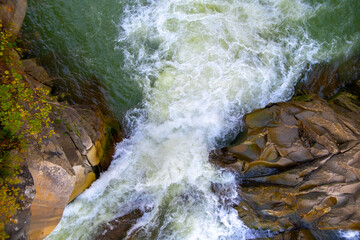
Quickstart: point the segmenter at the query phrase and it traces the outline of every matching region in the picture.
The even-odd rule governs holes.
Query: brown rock
[[[100,159],[97,153],[97,148],[95,146],[91,146],[93,147],[87,152],[86,156],[88,160],[92,166],[96,166],[100,163]]]
[[[47,161],[43,161],[39,163],[34,163],[29,166],[29,169],[33,177],[36,194],[31,207],[31,217],[29,235],[29,239],[43,239],[54,229],[60,220],[64,209],[67,203],[76,180],[74,175],[70,175],[67,171],[59,166]]]
[[[76,180],[75,185],[68,200],[68,202],[70,202],[79,195],[93,183],[96,179],[95,173],[92,171],[88,169],[85,169],[83,166],[77,165],[73,167],[73,168],[75,172]]]
[[[22,60],[23,67],[26,74],[28,78],[30,78],[32,82],[38,82],[39,86],[41,84],[48,86],[52,86],[52,82],[49,77],[49,76],[44,68],[38,65],[35,58],[31,58],[33,59],[28,59]]]
[[[97,107],[75,106],[62,106],[53,111],[51,118],[55,123],[51,125],[49,129],[44,129],[44,133],[55,128],[56,134],[50,138],[45,140],[39,145],[30,138],[22,170],[20,177],[20,193],[25,197],[17,201],[22,208],[14,214],[15,221],[5,225],[6,232],[10,234],[10,239],[43,239],[55,228],[61,218],[63,210],[68,202],[72,200],[88,187],[95,180],[95,176],[99,173],[99,165],[104,170],[109,166],[114,149],[114,144],[119,141],[121,137],[119,124],[113,119],[104,117]],[[18,33],[25,15],[27,4],[27,0],[5,0],[0,2],[0,16],[3,24],[11,24],[11,29],[14,34]],[[24,78],[32,88],[41,87],[49,89],[53,85],[46,71],[36,63],[36,59],[23,60],[22,69],[25,74]],[[20,60],[20,56],[13,50],[14,56]],[[55,106],[60,106],[60,103],[55,103]]]
[[[52,112],[51,118],[54,122],[49,128],[55,130],[56,134],[49,138],[42,141],[40,145],[31,140],[27,148],[24,165],[24,169],[28,169],[33,181],[24,186],[24,193],[30,195],[26,198],[26,206],[15,214],[19,224],[10,223],[6,227],[6,231],[11,234],[11,239],[43,239],[54,229],[60,220],[66,204],[74,199],[95,181],[100,165],[104,171],[110,163],[116,142],[120,141],[121,134],[119,125],[115,120],[104,117],[97,107],[63,105]],[[36,60],[24,60],[24,68],[29,82],[35,86],[41,86],[50,82],[46,73],[43,68],[36,65]],[[58,102],[55,106],[61,106]]]
[[[55,122],[54,127],[56,134],[50,138],[43,141],[39,150],[35,144],[28,149],[29,154],[26,160],[30,171],[34,179],[34,187],[36,191],[35,198],[31,206],[31,219],[29,229],[29,239],[44,239],[56,226],[61,218],[63,210],[68,202],[72,201],[95,181],[96,177],[96,173],[92,168],[98,166],[101,159],[106,159],[104,149],[105,147],[108,151],[110,147],[106,145],[113,145],[112,136],[107,130],[108,126],[97,118],[96,113],[89,108],[82,107],[78,110],[72,106],[65,106],[64,109],[58,109],[52,117]],[[86,117],[80,114],[86,108]],[[101,124],[102,128],[94,128],[99,124]],[[102,141],[105,145],[100,145]],[[91,119],[96,122],[88,121]],[[93,118],[89,118],[90,114]]]
[[[334,96],[340,89],[346,85],[353,83],[359,79],[360,73],[360,56],[356,55],[358,56],[353,56],[344,61],[340,63],[336,61],[332,63],[320,63],[310,66],[309,66],[308,70],[304,73],[303,80],[298,83],[297,88],[297,92],[302,92],[308,94],[316,94],[324,98],[330,98]]]
[[[211,153],[210,159],[219,166],[236,172],[241,180],[239,194],[243,200],[237,208],[240,217],[249,228],[264,229],[287,233],[279,235],[279,239],[290,239],[290,231],[301,228],[315,231],[335,229],[360,229],[360,131],[360,124],[358,117],[353,119],[348,116],[358,116],[360,109],[355,97],[349,94],[341,93],[328,102],[314,95],[306,97],[303,101],[295,101],[275,104],[267,108],[255,111],[246,116],[245,121],[248,128],[247,137],[243,142]],[[305,234],[292,239],[312,239]]]
[[[26,13],[27,5],[27,0],[5,0],[0,2],[0,14],[2,22],[6,24],[11,23],[11,28],[13,33],[17,34],[19,31],[21,27]]]
[[[295,230],[282,233],[278,234],[271,238],[271,239],[276,240],[316,240],[316,239],[310,231],[305,229],[300,229],[302,230]]]
[[[124,239],[128,236],[127,231],[130,230],[132,226],[136,223],[137,219],[138,219],[143,216],[144,213],[141,210],[137,209],[123,216],[117,218],[104,225],[103,229],[101,230],[99,235],[94,239],[99,240],[117,240]]]

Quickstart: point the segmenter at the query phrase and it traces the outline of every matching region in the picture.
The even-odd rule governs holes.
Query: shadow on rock
[[[240,217],[248,227],[255,229],[262,229],[286,233],[290,236],[291,231],[302,229],[310,229],[313,234],[325,234],[325,239],[334,239],[325,231],[321,233],[316,231],[343,229],[360,230],[360,123],[360,109],[356,97],[347,93],[341,93],[327,101],[315,95],[302,96],[300,101],[296,99],[286,103],[279,103],[263,109],[257,110],[249,114],[244,118],[248,129],[247,138],[242,143],[214,151],[210,155],[211,161],[216,165],[236,173],[240,183],[239,193],[243,201],[236,207]]]

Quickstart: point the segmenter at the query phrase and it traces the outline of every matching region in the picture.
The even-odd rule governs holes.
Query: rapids
[[[288,100],[293,93],[296,82],[300,79],[305,68],[310,64],[345,57],[353,52],[359,41],[359,31],[336,37],[326,42],[313,26],[321,20],[315,20],[322,14],[330,14],[334,6],[348,10],[349,6],[338,1],[328,3],[294,0],[141,0],[122,4],[122,16],[112,21],[117,30],[112,46],[114,53],[122,53],[122,70],[130,76],[128,80],[136,83],[141,90],[142,99],[141,105],[128,111],[125,117],[130,136],[118,145],[110,168],[88,189],[66,208],[60,223],[47,239],[92,239],[100,233],[101,226],[115,218],[137,209],[145,212],[128,233],[138,239],[242,239],[251,238],[251,234],[241,221],[232,206],[239,201],[235,177],[230,173],[215,169],[208,161],[209,151],[230,142],[241,128],[241,119],[245,113],[273,102]],[[112,79],[111,87],[122,79]],[[219,192],[213,192],[213,185],[218,186]],[[111,62],[105,63],[105,67],[111,67]]]

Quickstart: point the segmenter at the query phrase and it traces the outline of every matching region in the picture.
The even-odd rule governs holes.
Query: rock
[[[17,204],[19,204],[21,210],[17,212],[18,213],[11,217],[17,221],[8,223],[5,227],[5,231],[11,236],[9,240],[26,240],[28,235],[30,218],[31,218],[30,207],[32,202],[35,197],[35,193],[34,182],[32,177],[27,167],[22,166],[20,171],[20,175],[17,176],[18,179],[20,179],[20,183],[15,186],[20,189],[19,196],[23,197],[17,199]]]
[[[78,151],[82,156],[86,158],[93,168],[99,167],[101,171],[106,170],[111,160],[114,149],[114,143],[118,142],[122,139],[123,135],[121,132],[120,125],[115,121],[113,119],[104,117],[99,109],[95,106],[74,105],[76,106],[64,106],[65,110],[56,113],[54,117],[57,123],[55,127],[55,132],[64,133],[70,137],[74,150]]]
[[[328,98],[332,97],[342,88],[346,85],[350,84],[354,82],[359,79],[360,73],[360,56],[358,55],[349,58],[341,63],[336,61],[332,63],[319,63],[309,66],[301,80],[296,87],[298,92],[308,94],[316,94],[324,98]]]
[[[5,0],[0,2],[0,14],[2,22],[6,24],[11,23],[11,28],[13,33],[16,34],[18,33],[21,27],[26,13],[27,5],[27,0]]]
[[[128,237],[127,231],[130,230],[133,225],[135,225],[136,221],[141,217],[142,217],[144,213],[141,210],[137,209],[123,216],[117,218],[104,225],[102,229],[98,232],[101,232],[94,238],[97,240],[117,240],[124,239]]]
[[[75,175],[71,174],[60,166],[47,161],[42,161],[38,163],[32,163],[29,168],[34,180],[34,185],[36,190],[36,194],[31,206],[31,216],[29,234],[29,239],[43,239],[54,229],[60,220],[64,209],[68,201],[76,180]]]
[[[44,239],[56,226],[61,218],[63,210],[68,202],[72,201],[96,180],[97,168],[101,160],[105,159],[101,141],[111,145],[115,144],[110,140],[105,140],[113,138],[106,133],[107,124],[101,123],[102,128],[96,128],[100,121],[92,109],[78,106],[64,106],[53,113],[52,119],[56,122],[52,126],[57,133],[50,138],[43,140],[39,148],[34,144],[27,149],[29,153],[26,158],[26,163],[34,180],[34,187],[36,191],[35,198],[31,206],[31,217],[28,235],[28,239]],[[83,119],[92,114],[94,122]],[[85,109],[87,113],[85,116],[81,114]]]
[[[79,195],[93,183],[96,179],[95,173],[90,169],[92,168],[85,169],[83,166],[77,165],[73,167],[73,168],[75,172],[76,180],[75,185],[68,200],[69,203]]]
[[[40,149],[36,143],[28,144],[27,151],[28,151],[24,166],[28,168],[34,181],[34,186],[27,186],[27,189],[35,188],[34,189],[36,193],[33,201],[30,207],[31,215],[30,220],[27,224],[28,232],[26,233],[28,239],[43,239],[54,229],[60,220],[64,209],[75,186],[76,176],[74,170],[61,146],[57,142],[56,136],[54,136],[41,142]]]
[[[22,61],[22,62],[25,74],[26,72],[27,77],[31,79],[31,81],[36,83],[41,84],[48,86],[53,86],[52,82],[50,79],[48,74],[44,68],[38,65],[35,58],[31,58],[33,59],[26,59]]]
[[[67,105],[54,101],[55,108],[50,117],[53,122],[48,129],[44,129],[44,133],[52,129],[57,133],[51,137],[44,140],[39,144],[33,139],[28,139],[28,145],[22,156],[25,160],[22,165],[22,172],[19,177],[21,181],[18,185],[21,194],[24,198],[19,198],[18,202],[21,208],[12,218],[16,219],[5,226],[5,231],[10,235],[10,239],[43,239],[54,229],[60,220],[65,206],[88,187],[89,187],[99,174],[99,170],[106,170],[110,163],[114,149],[114,144],[122,138],[120,126],[117,121],[108,116],[103,115],[98,107],[94,106]],[[27,0],[5,0],[0,2],[0,15],[3,24],[11,24],[11,29],[14,34],[18,33],[25,15],[27,4]],[[35,59],[28,59],[18,66],[24,73],[24,79],[32,88],[41,87],[52,91],[51,87],[55,87],[44,68],[38,65]],[[20,60],[20,57],[13,48],[13,55]]]
[[[81,120],[85,129],[89,134],[92,140],[94,146],[96,150],[93,155],[97,158],[95,162],[98,162],[98,164],[100,171],[105,171],[110,164],[114,150],[114,143],[120,142],[123,138],[124,134],[118,122],[114,118],[107,116],[103,115],[102,111],[95,106],[86,106],[81,105],[77,109],[81,114]],[[90,124],[84,124],[86,123],[92,123]]]
[[[94,146],[93,145],[86,155],[87,158],[91,165],[94,166],[98,165],[100,162],[100,158],[97,153],[97,148]]]
[[[295,230],[278,234],[271,238],[274,240],[316,240],[316,239],[311,232],[311,231],[304,229],[300,229],[302,230]]]
[[[29,230],[29,239],[44,239],[56,226],[61,218],[63,210],[68,202],[72,201],[96,180],[97,168],[101,160],[105,159],[103,149],[101,142],[111,145],[115,144],[110,140],[105,140],[112,138],[106,130],[108,126],[97,118],[95,113],[91,108],[82,106],[64,106],[53,113],[52,118],[55,122],[53,126],[56,134],[50,138],[43,141],[39,149],[35,146],[29,149],[29,153],[26,160],[34,180],[36,193],[35,198],[31,206],[31,218]],[[96,128],[99,123],[101,122],[101,128]],[[81,115],[86,109],[86,115]],[[88,118],[90,114],[93,118]]]
[[[6,231],[11,235],[11,239],[43,239],[54,229],[60,220],[66,204],[78,196],[96,180],[100,170],[106,170],[110,163],[116,142],[120,141],[121,137],[119,124],[109,117],[105,117],[96,106],[69,105],[58,102],[54,105],[56,109],[51,113],[50,117],[53,122],[47,130],[54,129],[56,133],[49,138],[45,139],[38,145],[34,140],[30,140],[27,149],[27,153],[22,157],[25,159],[23,168],[27,170],[33,181],[21,187],[27,200],[27,208],[23,208],[14,215],[22,223],[16,224],[11,223],[6,226]],[[47,74],[43,68],[37,65],[35,60],[25,60],[24,69],[27,74],[26,78],[35,86],[41,86],[50,82]]]
[[[274,104],[267,108],[258,110],[246,115],[247,137],[243,142],[212,152],[209,157],[213,163],[236,173],[240,182],[239,194],[242,199],[241,203],[236,207],[240,217],[248,227],[256,229],[264,229],[283,233],[299,229],[308,229],[312,231],[321,231],[333,229],[347,229],[360,230],[360,215],[359,211],[360,201],[360,122],[358,117],[360,113],[360,107],[355,96],[347,93],[341,93],[327,102],[315,95],[303,96],[301,102],[295,99],[289,102]],[[287,237],[278,239],[290,239]]]

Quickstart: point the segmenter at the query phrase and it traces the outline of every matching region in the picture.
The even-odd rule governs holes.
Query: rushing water
[[[39,30],[41,47],[35,47],[38,55],[45,56],[44,52],[63,51],[64,57],[52,53],[53,59],[59,59],[54,69],[59,75],[79,70],[76,74],[87,76],[87,71],[103,80],[104,86],[103,91],[115,112],[119,104],[126,104],[119,111],[133,107],[138,100],[129,103],[126,99],[133,94],[141,97],[141,106],[128,111],[125,118],[131,132],[130,137],[118,144],[112,165],[94,184],[67,207],[60,223],[48,239],[91,239],[98,234],[102,225],[117,217],[122,216],[136,209],[146,212],[130,231],[136,239],[244,239],[251,236],[231,206],[238,201],[235,178],[229,173],[216,170],[208,161],[208,151],[230,140],[240,128],[239,121],[245,113],[270,103],[286,100],[292,95],[294,85],[309,64],[343,58],[358,50],[360,35],[359,1],[241,0],[204,0],[110,1],[106,4],[92,1],[62,1],[56,3],[31,3],[28,25],[38,26],[54,22],[63,27],[63,32],[53,27],[55,34],[47,26]],[[71,39],[70,43],[53,39],[71,31],[81,39]],[[73,9],[78,12],[70,27],[60,23],[67,22],[68,12],[75,14]],[[214,193],[212,187],[215,183],[220,189],[221,195]],[[54,14],[53,18],[49,18],[46,11]],[[43,13],[33,6],[45,9]],[[85,79],[77,78],[80,83]]]

